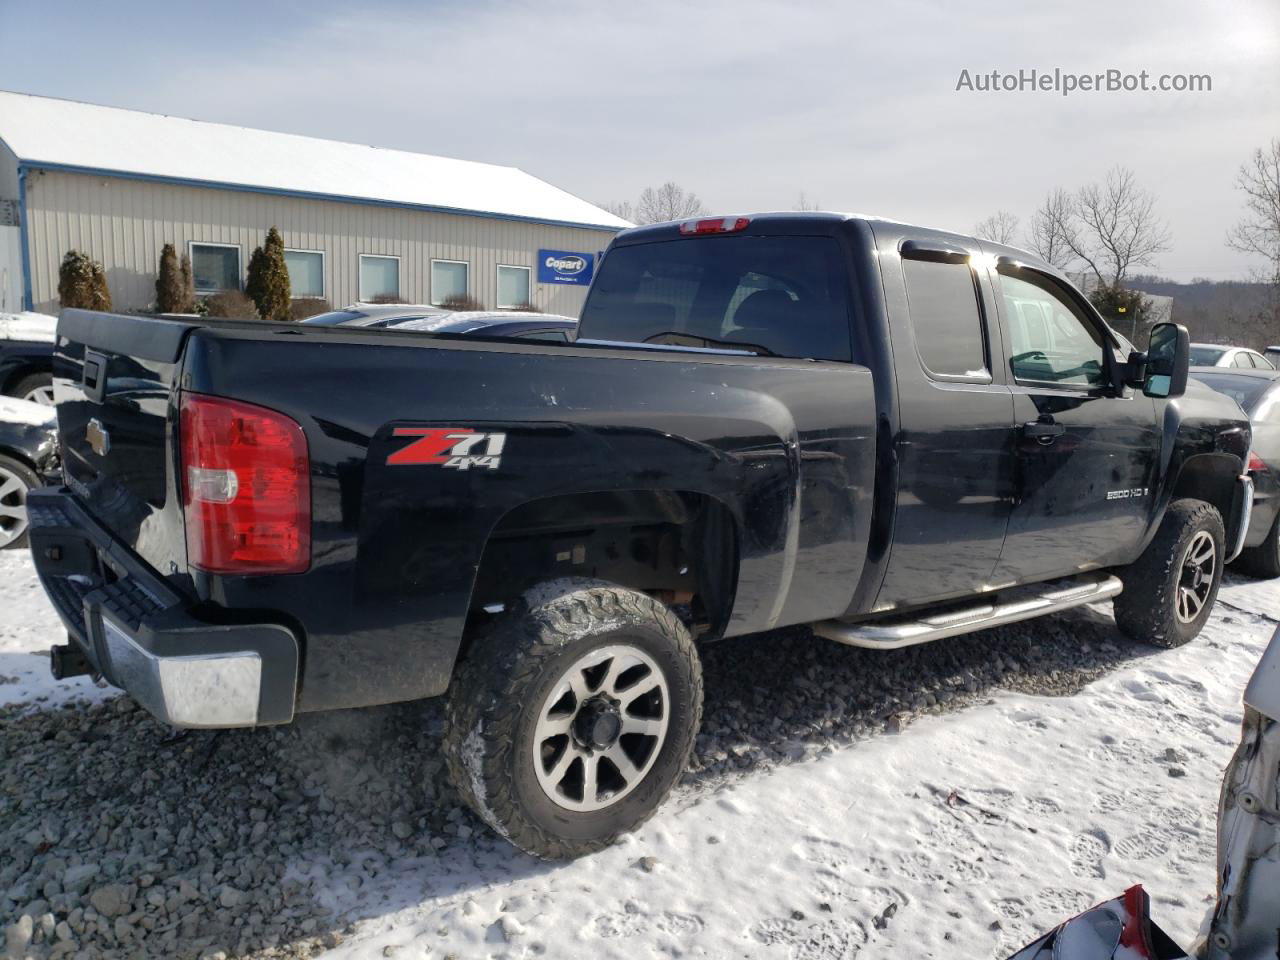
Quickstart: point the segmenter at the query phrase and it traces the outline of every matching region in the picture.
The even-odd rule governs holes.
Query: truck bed
[[[65,311],[54,368],[71,495],[121,547],[136,554],[195,614],[215,621],[231,612],[288,625],[301,639],[300,711],[431,696],[445,690],[473,600],[476,573],[491,535],[512,512],[533,502],[631,490],[696,494],[722,504],[733,520],[740,588],[721,632],[731,635],[843,615],[859,586],[872,510],[876,409],[870,370],[850,364],[716,352],[506,341],[252,323],[179,321]],[[302,426],[311,458],[311,563],[305,573],[253,577],[207,573],[187,565],[176,452],[178,391],[233,398],[284,413]],[[495,462],[447,465],[405,450],[432,430],[470,431],[503,438]],[[551,575],[592,575],[592,557],[548,558]],[[96,388],[86,386],[86,359],[107,365]],[[91,422],[111,437],[106,453],[93,449]]]

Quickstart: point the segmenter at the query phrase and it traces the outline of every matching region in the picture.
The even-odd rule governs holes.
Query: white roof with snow
[[[70,167],[106,172],[477,213],[563,224],[624,228],[630,223],[516,168],[168,116],[10,92],[0,91],[0,137],[22,162],[33,167]]]

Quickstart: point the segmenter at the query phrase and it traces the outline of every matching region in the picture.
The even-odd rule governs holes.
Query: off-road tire
[[[1240,569],[1252,576],[1265,579],[1280,577],[1280,515],[1272,525],[1265,540],[1257,546],[1243,550],[1235,563]]]
[[[658,808],[688,764],[701,717],[703,693],[700,661],[687,629],[667,607],[647,595],[601,581],[567,578],[533,588],[518,605],[491,627],[475,636],[452,681],[447,703],[444,747],[451,781],[469,807],[502,836],[527,853],[545,859],[569,859],[598,851],[646,821]],[[622,642],[639,647],[660,665],[670,692],[668,730],[652,766],[634,789],[606,808],[580,813],[555,805],[539,785],[533,764],[534,730],[541,704],[568,667],[593,649]]]
[[[1124,584],[1124,590],[1114,601],[1115,618],[1119,629],[1133,640],[1171,648],[1183,645],[1197,636],[1211,613],[1221,580],[1223,566],[1225,533],[1221,517],[1214,505],[1195,499],[1179,499],[1170,504],[1155,536],[1143,553],[1133,564],[1116,572]],[[1207,531],[1212,538],[1215,550],[1213,577],[1207,598],[1197,616],[1191,622],[1183,623],[1175,612],[1176,596],[1186,555],[1192,540],[1201,531]]]

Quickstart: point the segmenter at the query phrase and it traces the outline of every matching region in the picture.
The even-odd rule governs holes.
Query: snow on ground
[[[49,665],[49,648],[56,643],[66,643],[65,632],[39,584],[26,550],[0,550],[0,706],[26,702],[36,705],[55,705],[80,698],[96,700],[112,695],[113,691],[97,688],[86,676],[58,683],[51,677]]]
[[[333,957],[397,956],[630,957],[639,956],[776,957],[847,958],[861,947],[867,955],[960,958],[1003,957],[1067,917],[1140,881],[1152,896],[1156,922],[1189,947],[1214,896],[1216,806],[1222,773],[1238,739],[1243,688],[1275,624],[1243,610],[1246,606],[1280,614],[1280,587],[1240,581],[1224,589],[1224,602],[1198,642],[1179,650],[1158,652],[1066,699],[1005,695],[959,714],[927,718],[896,736],[882,737],[728,787],[682,808],[674,803],[623,845],[574,864],[536,867],[520,862],[478,864],[472,872],[445,878],[417,878],[391,895],[401,906],[366,924]]]
[[[825,750],[814,759],[707,788],[685,788],[641,831],[601,854],[568,864],[538,863],[484,834],[449,848],[449,856],[391,863],[357,891],[335,870],[323,894],[337,914],[363,919],[330,959],[394,957],[755,957],[842,958],[854,955],[965,958],[1003,957],[1057,922],[1140,881],[1152,894],[1155,920],[1186,947],[1192,942],[1214,894],[1216,804],[1222,773],[1239,735],[1241,691],[1280,614],[1280,585],[1232,578],[1202,638],[1180,650],[1147,652],[1072,697],[1051,698],[1002,693],[976,706],[918,721],[900,732]],[[0,700],[42,702],[99,692],[81,679],[54,695],[42,652],[62,635],[22,553],[0,553],[0,675]],[[325,870],[313,861],[295,867],[299,873]]]

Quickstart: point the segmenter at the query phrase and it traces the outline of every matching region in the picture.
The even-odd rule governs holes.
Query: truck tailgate
[[[66,482],[83,505],[107,529],[158,571],[165,572],[173,561],[180,564],[185,555],[180,502],[175,487],[168,438],[176,397],[176,382],[184,338],[197,324],[165,319],[64,310],[59,321],[54,364],[55,394]]]

